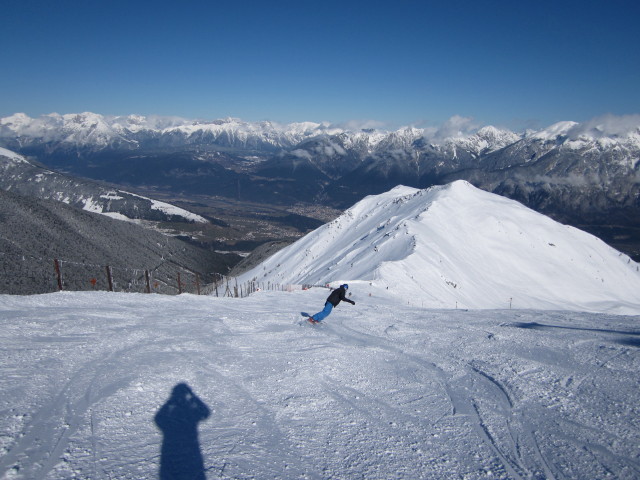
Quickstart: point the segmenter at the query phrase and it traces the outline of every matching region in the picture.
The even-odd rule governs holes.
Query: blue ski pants
[[[326,302],[323,310],[313,315],[312,318],[317,321],[320,322],[330,314],[333,308],[333,306],[330,302]]]

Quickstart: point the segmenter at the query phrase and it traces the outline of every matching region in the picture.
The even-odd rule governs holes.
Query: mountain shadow
[[[155,422],[163,434],[159,476],[159,480],[206,480],[204,463],[198,439],[198,423],[209,417],[210,411],[206,404],[198,398],[187,384],[181,383],[174,387],[170,399],[160,408],[155,417]]]

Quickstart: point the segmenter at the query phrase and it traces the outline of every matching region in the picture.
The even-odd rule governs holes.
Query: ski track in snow
[[[298,312],[319,309],[328,293],[325,289],[291,292],[260,292],[244,299],[105,293],[64,293],[26,297],[0,296],[0,387],[0,479],[58,479],[62,478],[123,479],[158,478],[163,434],[153,420],[177,384],[186,383],[211,412],[198,426],[194,441],[202,455],[206,478],[265,479],[269,478],[466,479],[501,479],[640,478],[639,317],[529,310],[427,310],[403,305],[392,299],[360,296],[353,288],[357,306],[342,304],[320,325],[309,325]]]

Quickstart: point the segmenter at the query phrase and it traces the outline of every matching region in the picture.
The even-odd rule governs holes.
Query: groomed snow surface
[[[639,317],[563,311],[421,309],[364,282],[350,282],[355,306],[343,303],[319,326],[306,325],[301,314],[320,310],[329,291],[322,288],[291,292],[258,292],[245,299],[90,292],[0,297],[0,479],[139,479],[166,478],[174,467],[185,478],[271,479],[275,478],[344,479],[636,479],[640,477]]]

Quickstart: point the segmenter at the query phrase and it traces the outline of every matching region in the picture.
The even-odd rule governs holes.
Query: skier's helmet
[[[343,284],[342,286],[346,291],[349,287],[348,284]]]

